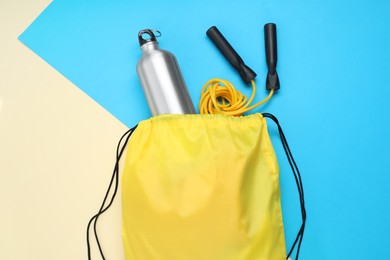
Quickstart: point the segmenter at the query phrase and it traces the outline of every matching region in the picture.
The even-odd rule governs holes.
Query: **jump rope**
[[[254,79],[257,76],[255,72],[247,66],[239,55],[221,33],[215,26],[211,27],[207,32],[207,34],[224,56],[239,73],[245,83],[251,83],[252,87],[252,93],[250,98],[249,98],[236,89],[233,84],[226,80],[218,78],[214,78],[206,82],[202,88],[199,106],[200,114],[223,114],[233,116],[240,116],[249,111],[260,106],[270,100],[276,90],[280,89],[279,77],[276,71],[277,57],[277,49],[276,24],[269,23],[264,26],[266,57],[268,72],[266,82],[266,88],[269,92],[268,96],[259,102],[252,104],[256,93],[256,85]],[[105,260],[104,253],[102,249],[97,230],[97,222],[100,216],[110,208],[116,196],[119,185],[119,163],[129,139],[138,125],[128,130],[119,140],[116,151],[116,161],[111,179],[106,193],[98,213],[93,216],[88,223],[87,228],[87,251],[88,259],[91,260],[90,230],[92,225],[95,239],[101,258]],[[295,248],[296,248],[295,260],[299,260],[299,255],[304,233],[306,222],[306,212],[303,185],[301,175],[293,156],[282,128],[277,118],[273,115],[269,113],[262,113],[263,117],[271,119],[277,126],[282,145],[294,176],[298,191],[301,211],[301,216],[302,222],[295,239],[286,257],[289,260]]]
[[[206,33],[220,51],[230,63],[238,72],[245,84],[251,83],[252,87],[252,94],[249,99],[239,91],[227,80],[216,78],[209,80],[204,86],[201,93],[201,97],[199,105],[200,114],[222,114],[234,116],[240,116],[244,113],[249,111],[267,102],[273,95],[275,90],[281,88],[276,70],[277,59],[276,24],[266,24],[264,28],[265,33],[266,55],[267,65],[269,69],[266,82],[266,87],[270,92],[266,98],[255,104],[251,104],[256,94],[256,85],[254,79],[257,76],[255,72],[246,65],[243,60],[222,34],[215,26],[211,27]]]

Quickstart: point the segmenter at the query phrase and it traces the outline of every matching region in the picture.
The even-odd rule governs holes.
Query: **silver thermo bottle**
[[[138,37],[142,52],[142,56],[137,65],[137,73],[148,103],[150,109],[153,116],[161,114],[195,114],[196,112],[176,59],[173,54],[167,51],[160,49],[153,30],[146,29],[139,32]],[[146,40],[143,36],[147,36]]]

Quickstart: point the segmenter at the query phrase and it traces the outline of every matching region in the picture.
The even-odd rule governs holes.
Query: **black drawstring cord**
[[[97,221],[101,214],[105,212],[112,204],[116,196],[119,184],[119,162],[128,142],[128,141],[135,129],[136,129],[137,125],[136,126],[128,130],[120,139],[117,146],[116,153],[116,161],[112,176],[106,193],[101,206],[97,214],[94,215],[90,220],[87,227],[87,245],[88,259],[91,260],[91,254],[90,237],[89,232],[91,224],[93,223],[94,229],[93,227],[94,234],[102,259],[105,260],[105,255],[104,257],[103,251],[100,244],[97,232]],[[105,206],[106,203],[114,182],[115,182],[113,193],[109,201],[108,205]],[[125,140],[122,146],[123,139]]]
[[[290,257],[295,247],[297,246],[296,256],[295,260],[298,260],[304,232],[306,221],[306,213],[304,197],[304,193],[301,175],[299,171],[298,167],[294,159],[282,129],[277,118],[273,115],[268,113],[264,113],[263,116],[269,118],[275,122],[278,128],[279,133],[283,147],[287,157],[289,163],[293,172],[297,187],[299,194],[300,203],[302,219],[302,223],[295,240],[286,258],[287,259]]]

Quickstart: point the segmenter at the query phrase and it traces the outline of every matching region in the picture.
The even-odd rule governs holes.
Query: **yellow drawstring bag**
[[[160,115],[140,123],[130,139],[122,179],[123,239],[126,259],[147,260],[279,260],[287,259],[280,199],[279,172],[277,160],[268,133],[265,119],[260,113],[243,117],[234,117],[222,115]]]
[[[119,186],[119,161],[127,144],[128,149],[123,171],[122,183],[123,240],[126,260],[284,260],[290,256],[295,247],[297,260],[305,226],[306,215],[302,182],[299,171],[278,121],[273,115],[265,113],[236,117],[219,114],[211,115],[160,115],[144,121],[124,134],[119,142],[117,150],[117,160],[107,193],[97,214],[92,217],[87,226],[87,237],[88,259],[91,259],[91,247],[89,239],[89,233],[92,223],[96,241],[102,258],[105,259],[97,233],[97,220],[112,204]],[[286,255],[286,249],[280,199],[279,172],[277,160],[268,133],[265,117],[270,118],[277,124],[282,143],[296,180],[301,205],[302,223],[292,247]]]

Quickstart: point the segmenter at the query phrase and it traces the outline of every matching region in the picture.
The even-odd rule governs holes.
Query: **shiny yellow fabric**
[[[162,115],[141,122],[129,141],[122,182],[123,238],[126,260],[285,260],[286,254],[280,199],[279,170],[275,154],[267,130],[266,122],[260,113],[243,117],[234,117],[222,115]]]

